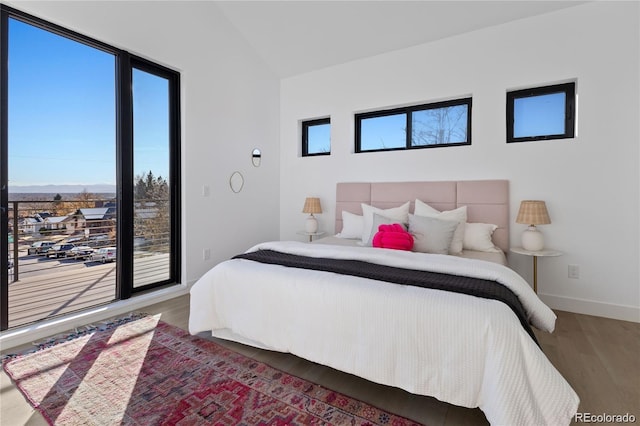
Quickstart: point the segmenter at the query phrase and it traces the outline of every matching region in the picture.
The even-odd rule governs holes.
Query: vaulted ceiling
[[[464,33],[585,3],[580,1],[374,1],[217,1],[216,3],[228,19],[278,76],[287,77],[335,65]]]

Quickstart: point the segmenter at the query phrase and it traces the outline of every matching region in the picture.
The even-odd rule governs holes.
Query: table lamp
[[[530,225],[522,234],[522,246],[525,250],[532,251],[541,251],[544,247],[544,238],[542,233],[537,229],[535,225],[549,224],[551,223],[545,202],[540,200],[522,200],[519,211],[516,219],[516,223]]]
[[[303,209],[302,213],[309,213],[310,215],[307,219],[305,225],[305,231],[309,233],[314,233],[318,231],[318,223],[314,215],[322,213],[320,199],[315,197],[307,197]]]

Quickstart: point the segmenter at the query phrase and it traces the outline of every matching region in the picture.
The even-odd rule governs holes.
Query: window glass
[[[330,132],[331,128],[330,123],[330,118],[325,118],[316,120],[304,121],[302,124],[302,145],[303,156],[326,155],[330,154],[331,150]]]
[[[320,125],[310,126],[308,130],[308,149],[309,153],[330,153],[330,124],[318,124]]]
[[[363,119],[360,123],[360,149],[364,151],[381,150],[403,148],[406,146],[406,114],[390,115]]]
[[[0,274],[0,331],[132,296],[153,287],[176,284],[180,277],[180,76],[177,72],[94,39],[0,4],[0,26],[3,30],[0,66],[2,129],[0,140],[0,209],[8,214],[0,222],[0,257],[3,268]],[[11,268],[4,267],[8,257]]]
[[[507,108],[506,115],[507,131],[507,142],[514,142],[569,138],[573,138],[575,133],[575,82],[570,83],[539,87],[507,92]]]
[[[466,145],[471,144],[471,98],[453,100],[400,108],[356,114],[355,119],[355,152],[377,151],[435,147],[439,146]]]
[[[9,19],[9,122],[8,131],[10,170],[9,168],[10,192],[17,186],[48,185],[83,185],[89,189],[96,184],[108,184],[113,186],[115,193],[115,128],[115,56],[110,54],[15,19]]]
[[[134,68],[132,76],[133,97],[134,161],[134,288],[145,285],[168,280],[170,276],[171,220],[170,195],[168,182],[170,162],[169,91],[169,81],[165,78]]]
[[[8,293],[7,327],[15,327],[112,301],[116,298],[116,263],[94,262],[93,253],[102,246],[114,246],[117,236],[118,210],[116,204],[116,57],[112,54],[15,18],[8,18],[8,90],[7,163],[9,198],[13,217],[10,249],[13,266]]]
[[[412,113],[412,146],[433,145],[442,144],[463,143],[467,141],[467,127],[468,109],[466,105],[458,105],[449,107],[428,109],[420,111],[416,111]]]
[[[564,117],[565,105],[565,94],[562,92],[551,94],[514,99],[514,137],[540,136],[545,135],[563,134],[565,131],[565,121]]]

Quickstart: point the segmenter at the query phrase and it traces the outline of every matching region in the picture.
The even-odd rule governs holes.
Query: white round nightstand
[[[563,253],[559,251],[547,249],[539,251],[532,251],[526,250],[521,247],[513,247],[509,250],[514,253],[533,257],[533,271],[534,277],[533,288],[535,293],[537,293],[537,257],[555,257],[563,255]]]

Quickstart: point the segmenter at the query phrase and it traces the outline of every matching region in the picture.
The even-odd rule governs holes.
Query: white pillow
[[[425,216],[409,215],[409,226],[408,230],[414,238],[414,242],[413,251],[428,253],[443,254],[448,254],[450,245],[459,222],[452,220],[445,220],[437,218]]]
[[[415,205],[414,214],[418,216],[433,217],[446,220],[454,220],[458,222],[458,224],[449,248],[449,254],[460,254],[463,249],[463,244],[465,229],[465,224],[467,220],[467,206],[463,206],[453,210],[440,212],[427,204],[416,198]]]
[[[369,238],[366,244],[368,246],[372,246],[372,241],[379,229],[379,226],[383,224],[387,225],[391,224],[398,223],[398,220],[384,216],[374,213],[373,216],[372,230]],[[400,223],[400,224],[406,232],[407,227],[404,223]]]
[[[406,203],[398,207],[387,209],[376,208],[364,203],[361,204],[363,212],[364,225],[361,238],[363,244],[367,244],[371,236],[373,221],[373,214],[375,213],[388,218],[392,219],[398,223],[406,224],[408,221],[408,217],[410,202],[406,202]]]
[[[493,243],[492,238],[493,231],[494,232],[498,225],[481,223],[466,223],[463,243],[463,247],[465,250],[469,250],[489,252],[501,252]]]
[[[363,216],[358,215],[342,210],[342,218],[343,224],[342,231],[335,236],[337,237],[347,239],[359,239],[362,237],[363,229]]]

